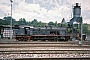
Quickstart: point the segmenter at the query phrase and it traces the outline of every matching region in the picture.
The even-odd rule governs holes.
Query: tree
[[[4,22],[4,20],[2,19],[0,19],[0,26],[2,26]]]
[[[49,22],[48,25],[50,26],[54,26],[54,23],[53,22]]]
[[[61,23],[60,23],[57,24],[59,28],[61,25]]]
[[[8,16],[3,18],[4,19],[6,24],[9,25],[11,24],[11,16]],[[16,22],[16,21],[13,17],[12,20],[12,27]]]
[[[23,25],[27,25],[27,23],[25,19],[26,18],[20,18],[18,22],[18,24]]]
[[[90,34],[90,24],[87,24],[88,32],[89,36]]]
[[[33,19],[35,20],[31,21],[31,25],[33,26],[37,26],[38,21],[36,20],[38,19]]]
[[[7,25],[10,25],[11,19],[11,17],[9,16],[7,17],[2,18],[7,22]]]
[[[26,18],[23,18],[23,22],[26,26],[27,24],[27,23],[25,19]]]
[[[41,27],[42,26],[42,22],[40,20],[37,24],[38,27]]]
[[[28,20],[27,25],[31,26],[31,22],[29,21]]]
[[[37,23],[38,22],[37,19],[33,19],[35,20],[31,21],[31,24]]]
[[[90,25],[86,24],[83,24],[82,29],[83,27],[83,33],[85,34],[89,34],[90,32],[88,26]]]
[[[61,27],[67,27],[67,24],[64,18],[63,18],[61,22]]]
[[[58,25],[57,21],[55,21],[54,26],[57,27],[58,27]]]

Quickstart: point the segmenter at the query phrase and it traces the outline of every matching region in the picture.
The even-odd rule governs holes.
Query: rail
[[[28,42],[30,43],[24,42],[11,42],[13,43],[9,42],[11,43],[5,42],[2,43],[0,43],[0,58],[5,59],[15,59],[16,60],[23,59],[21,60],[26,59],[35,59],[33,60],[44,59],[45,57],[46,60],[50,59],[51,60],[58,59],[58,60],[62,59],[62,60],[66,59],[67,60],[71,58],[74,59],[79,59],[79,60],[83,58],[88,60],[89,58],[90,60],[90,45],[86,45],[78,46],[76,43],[78,42],[71,42],[71,45],[70,42],[60,42],[56,43],[58,42],[52,42],[54,43],[50,42],[46,43],[48,42],[39,42],[41,43],[37,42]]]

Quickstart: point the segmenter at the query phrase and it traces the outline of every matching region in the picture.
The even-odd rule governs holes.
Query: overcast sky
[[[13,0],[13,15],[12,13],[14,19],[15,18],[17,20],[21,19],[19,18],[24,18],[28,21],[32,21],[33,19],[37,19],[38,21],[47,22],[53,21],[53,22],[57,21],[59,23],[61,22],[62,18],[65,18],[66,21],[69,21],[71,19],[72,7],[74,5],[76,4],[74,3],[80,3],[82,12],[81,14],[83,18],[83,22],[86,23],[90,23],[90,0]],[[0,18],[3,18],[5,16],[10,16],[11,12],[10,13],[11,9],[10,11],[11,7],[10,4],[10,0],[0,0]]]

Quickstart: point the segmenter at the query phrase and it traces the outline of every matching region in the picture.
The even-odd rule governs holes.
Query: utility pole
[[[81,17],[80,26],[80,30],[81,36],[81,40],[79,41],[79,45],[82,45],[83,38],[82,34],[83,36],[83,27],[82,29],[83,22]]]
[[[13,1],[11,0],[10,0],[11,4],[11,18],[10,29],[10,38],[12,41],[12,5]]]

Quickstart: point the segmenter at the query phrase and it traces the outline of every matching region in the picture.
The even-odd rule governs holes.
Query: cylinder
[[[80,7],[78,3],[77,2],[75,7],[74,5],[73,12],[73,17],[80,17],[81,13],[81,5]]]

